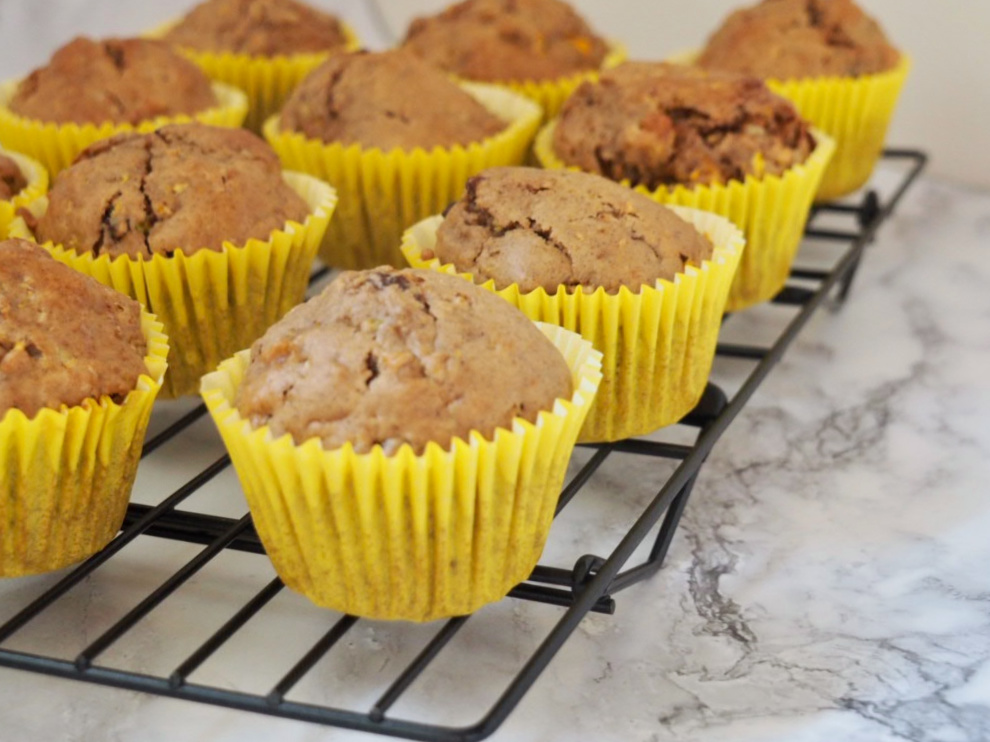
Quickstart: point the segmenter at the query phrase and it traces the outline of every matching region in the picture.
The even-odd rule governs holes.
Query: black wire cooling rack
[[[511,622],[511,611],[476,619],[477,614],[421,626],[389,624],[397,660],[375,676],[382,683],[351,704],[318,702],[296,697],[295,691],[319,665],[322,679],[334,673],[334,655],[347,654],[352,664],[366,642],[346,640],[357,633],[366,640],[375,632],[375,623],[317,608],[300,599],[276,611],[273,605],[290,594],[276,577],[232,597],[225,593],[222,575],[210,593],[225,619],[191,642],[187,637],[154,635],[154,642],[175,643],[178,660],[167,670],[147,670],[132,654],[113,649],[136,636],[172,596],[194,581],[208,585],[216,563],[231,558],[266,560],[249,516],[227,517],[196,506],[210,482],[229,469],[225,454],[201,466],[168,496],[153,505],[131,504],[122,532],[104,550],[60,578],[0,626],[0,666],[270,715],[418,740],[478,740],[495,732],[588,612],[614,613],[617,593],[659,571],[701,467],[711,449],[815,311],[827,300],[839,304],[845,299],[865,248],[926,164],[926,155],[914,150],[886,150],[883,161],[897,176],[884,197],[870,189],[856,201],[820,206],[813,211],[806,232],[807,240],[827,246],[827,268],[796,268],[773,304],[793,308],[788,321],[767,345],[720,343],[718,355],[752,362],[751,370],[731,397],[710,383],[698,407],[670,433],[577,449],[557,510],[558,515],[611,466],[617,470],[605,487],[623,486],[626,456],[650,462],[661,478],[636,506],[630,523],[618,529],[614,544],[601,550],[572,533],[555,547],[554,536],[570,527],[563,516],[555,522],[545,560],[502,604],[520,601],[546,612],[537,622],[547,628],[541,639],[527,638],[525,652],[503,639],[519,668],[503,685],[496,676],[480,678],[486,692],[468,709],[472,722],[454,725],[433,719],[429,706],[407,716],[393,711],[443,657],[446,649],[477,620],[485,620],[484,632]],[[129,574],[138,598],[116,613],[73,656],[61,657],[21,647],[17,638],[46,622],[81,582],[98,579],[109,570]],[[257,691],[258,682],[211,681],[210,665],[240,644],[273,641],[293,632],[286,623],[303,614],[323,627],[314,640],[288,656],[279,653],[277,679]],[[140,569],[128,570],[128,545],[147,541],[153,553],[175,543],[203,545],[162,580],[145,586]],[[142,467],[159,456],[168,464],[169,449],[205,417],[200,404],[155,433],[144,445]],[[434,690],[448,674],[430,680]],[[373,624],[361,635],[360,624]],[[728,315],[724,330],[736,319]]]

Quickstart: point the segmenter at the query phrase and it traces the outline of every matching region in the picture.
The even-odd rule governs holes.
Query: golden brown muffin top
[[[394,50],[380,53],[360,52],[334,55],[309,75],[291,95],[281,114],[280,128],[330,143],[354,144],[386,150],[443,147],[480,141],[506,128],[507,124],[491,113],[443,73],[406,52]]]
[[[670,184],[705,185],[743,179],[747,176],[777,175],[804,161],[815,147],[807,125],[788,101],[774,94],[757,78],[662,63],[628,62],[602,74],[598,83],[586,82],[565,102],[554,133],[553,148],[564,163],[617,180],[654,188]]]
[[[336,17],[296,0],[206,0],[195,7],[164,35],[163,39],[174,44],[208,52],[230,52],[264,56],[288,55],[338,50],[343,48],[347,41],[342,25]]]
[[[454,437],[466,438],[473,429],[490,439],[497,427],[510,428],[514,417],[535,421],[539,411],[551,409],[555,399],[571,397],[571,374],[560,352],[522,313],[501,298],[462,279],[430,271],[383,267],[368,271],[344,272],[317,297],[294,309],[252,346],[250,364],[236,398],[238,412],[256,426],[268,425],[276,438],[288,432],[297,444],[316,436],[328,450],[350,443],[361,454],[380,443],[388,455],[407,442],[419,454],[431,440],[448,449]]]
[[[49,194],[49,207],[38,220],[35,231],[39,241],[51,241],[80,253],[149,257],[154,253],[169,255],[181,247],[187,255],[199,249],[220,250],[225,239],[241,245],[251,238],[267,239],[272,231],[283,227],[288,220],[303,221],[309,210],[307,204],[283,181],[279,159],[264,141],[247,131],[191,123],[167,126],[148,134],[127,133],[95,143],[81,153],[73,165],[57,174]]]
[[[734,11],[711,37],[698,60],[698,64],[708,68],[729,70],[765,78],[788,79],[827,76],[855,76],[879,73],[893,68],[898,62],[899,54],[890,44],[879,25],[850,0],[765,0],[757,5]]]
[[[218,104],[208,78],[199,68],[173,51],[167,43],[146,39],[110,39],[99,41],[78,37],[55,52],[48,65],[32,71],[19,85],[9,104],[11,111],[26,118],[59,123],[99,123],[109,122],[134,124],[160,116],[197,113]]]
[[[0,242],[0,418],[8,409],[19,409],[31,418],[42,408],[79,405],[86,399],[107,395],[119,402],[135,388],[140,375],[146,373],[147,342],[141,330],[140,306],[137,302],[58,262],[40,247],[24,240],[10,239]]]
[[[4,155],[0,154],[0,200],[8,200],[14,197],[27,186],[27,181],[17,164],[13,159]]]
[[[483,81],[548,80],[600,67],[608,51],[607,45],[568,4],[559,0],[466,0],[449,7],[437,15],[415,19],[409,27],[403,46],[432,64],[467,79]]]
[[[449,209],[437,233],[435,252],[443,264],[453,263],[460,272],[471,272],[479,283],[492,278],[499,289],[517,282],[525,293],[541,287],[554,294],[560,286],[598,288],[614,293],[623,285],[635,291],[660,279],[672,280],[689,261],[696,265],[711,257],[713,245],[692,226],[670,210],[642,194],[597,175],[570,171],[506,167],[489,169],[469,180],[465,195]]]

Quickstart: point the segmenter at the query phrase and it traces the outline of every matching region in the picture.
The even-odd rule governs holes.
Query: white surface
[[[716,447],[698,482],[662,573],[618,596],[617,615],[588,617],[493,739],[498,741],[585,740],[624,742],[850,741],[976,742],[990,738],[990,510],[986,495],[990,481],[990,277],[986,253],[990,228],[990,196],[924,180],[870,249],[846,307],[819,313]],[[25,741],[222,742],[369,740],[364,735],[0,669],[0,738]],[[392,713],[458,725],[474,723],[559,616],[557,609],[506,601],[481,611]],[[98,664],[166,675],[273,575],[265,557],[223,554],[98,660]],[[198,550],[142,537],[5,646],[71,658]],[[285,592],[190,680],[265,694],[337,617]],[[427,632],[421,627],[361,622],[289,697],[345,707],[367,707],[421,646]],[[650,498],[668,470],[664,465],[615,456],[591,491],[571,505],[553,529],[548,555],[606,551],[631,513]],[[156,502],[222,450],[208,420],[142,465],[136,492],[143,502]],[[245,507],[235,479],[228,471],[189,502],[189,507],[238,517]],[[57,579],[46,576],[0,583],[0,622]],[[782,308],[762,307],[734,318],[726,330],[734,337],[758,338],[788,316]],[[714,378],[730,390],[750,367],[740,362],[717,361]],[[157,409],[156,427],[179,410]]]

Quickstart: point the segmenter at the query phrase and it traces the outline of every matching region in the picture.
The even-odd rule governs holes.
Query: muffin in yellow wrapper
[[[792,101],[802,116],[835,140],[836,149],[816,194],[816,201],[828,201],[855,191],[867,182],[882,151],[887,131],[910,67],[910,59],[902,53],[898,65],[890,71],[852,78],[835,77],[809,78],[798,80],[768,80],[767,85],[775,92]]]
[[[494,114],[508,123],[506,129],[492,137],[468,145],[443,148],[386,151],[354,145],[330,144],[296,133],[280,131],[278,117],[274,116],[265,123],[264,134],[286,168],[309,173],[330,183],[337,189],[340,199],[336,216],[328,231],[320,256],[326,264],[345,269],[366,269],[385,264],[401,267],[404,263],[399,247],[403,230],[419,220],[441,211],[462,193],[468,178],[491,166],[522,164],[543,114],[539,106],[523,96],[495,86],[461,82],[462,87]]]
[[[42,163],[53,177],[60,171],[69,166],[80,152],[94,142],[128,131],[149,132],[168,124],[189,122],[193,120],[206,124],[235,128],[240,127],[247,113],[248,101],[246,94],[236,88],[220,83],[212,83],[219,105],[192,115],[163,116],[142,122],[136,126],[127,123],[79,124],[72,123],[60,124],[21,117],[10,110],[8,104],[16,90],[19,80],[8,80],[0,84],[0,141],[6,147],[26,154]]]
[[[114,537],[123,522],[138,464],[142,444],[152,407],[165,373],[168,342],[156,317],[142,310],[142,330],[149,343],[145,362],[147,370],[121,404],[107,397],[85,400],[81,405],[41,410],[32,418],[13,408],[0,417],[0,577],[13,577],[55,570],[79,561],[99,551]]]
[[[691,207],[726,217],[744,232],[746,247],[726,304],[725,311],[737,311],[770,299],[783,288],[801,241],[813,199],[821,178],[834,150],[834,142],[820,131],[812,130],[817,145],[807,161],[789,169],[782,176],[748,177],[743,181],[733,180],[726,184],[662,187],[650,190],[644,186],[635,186],[637,190],[664,204]],[[543,168],[568,168],[555,152],[552,145],[555,122],[550,122],[539,132],[533,149]]]
[[[466,614],[503,597],[515,585],[529,576],[543,549],[574,443],[601,380],[601,355],[577,335],[557,327],[539,327],[561,351],[572,373],[574,392],[569,400],[557,399],[553,409],[541,412],[535,424],[516,417],[510,430],[499,427],[489,441],[474,430],[468,440],[455,438],[448,451],[431,442],[418,457],[407,443],[394,456],[386,456],[379,445],[366,454],[355,454],[351,445],[326,451],[315,438],[297,446],[288,434],[274,440],[267,426],[253,429],[232,404],[250,358],[250,351],[240,352],[202,380],[202,394],[232,458],[263,544],[283,582],[320,605],[369,618],[423,621]]]
[[[266,119],[278,112],[289,95],[309,73],[327,59],[329,52],[301,53],[297,54],[269,56],[230,52],[210,52],[179,46],[178,51],[199,66],[210,79],[236,87],[248,96],[248,112],[244,122],[245,127],[259,133]],[[341,25],[347,41],[342,51],[357,51],[363,45],[352,28],[346,24]],[[147,35],[152,38],[160,38],[174,25],[174,21],[150,31]]]
[[[202,249],[187,256],[181,249],[169,256],[157,254],[149,259],[83,254],[49,243],[42,245],[58,260],[141,302],[147,309],[156,313],[164,324],[174,350],[162,394],[165,399],[196,393],[200,377],[238,350],[250,346],[265,330],[304,298],[312,264],[336,204],[336,192],[324,182],[299,173],[284,172],[285,180],[311,208],[304,223],[289,222],[284,228],[274,231],[267,240],[253,239],[240,247],[226,241],[221,251]],[[11,236],[35,239],[22,218],[15,219],[11,226]],[[37,216],[47,208],[47,198],[37,200],[33,209]]]
[[[8,151],[0,148],[0,155],[6,156],[14,160],[27,182],[26,186],[10,200],[0,201],[0,239],[6,238],[10,224],[13,220],[18,209],[29,205],[39,198],[47,193],[49,181],[47,172],[43,166],[35,160],[19,153]]]
[[[678,421],[697,404],[705,388],[711,368],[726,298],[745,243],[741,231],[722,217],[692,209],[673,207],[674,211],[708,237],[714,248],[712,258],[697,266],[690,265],[672,281],[658,280],[654,286],[642,286],[637,292],[623,286],[615,295],[602,289],[569,291],[562,285],[553,295],[541,287],[524,294],[516,283],[498,291],[491,279],[480,285],[502,296],[533,320],[558,325],[580,334],[603,354],[601,388],[578,439],[582,442],[604,442],[645,434]],[[442,217],[436,215],[413,226],[404,236],[402,249],[411,266],[436,270],[474,280],[470,273],[458,273],[452,264],[441,265],[438,258],[424,259],[424,252],[431,255]]]
[[[549,80],[505,80],[493,81],[492,84],[508,88],[536,102],[544,109],[544,120],[549,120],[557,116],[564,102],[582,82],[597,79],[599,70],[576,73],[565,77]],[[618,65],[627,59],[627,49],[619,42],[609,42],[609,51],[602,63],[601,69],[609,69]]]

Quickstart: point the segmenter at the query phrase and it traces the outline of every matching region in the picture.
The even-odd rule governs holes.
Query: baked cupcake
[[[152,404],[164,374],[167,345],[159,324],[136,302],[55,261],[39,247],[22,239],[0,240],[0,490],[5,494],[0,500],[0,576],[9,577],[50,571],[81,560],[101,549],[119,529],[125,513]]]
[[[756,5],[735,11],[716,30],[696,60],[704,68],[727,70],[765,78],[772,89],[793,101],[804,118],[836,140],[836,152],[819,188],[818,200],[827,200],[854,191],[867,181],[880,154],[890,121],[910,62],[892,46],[879,25],[850,0],[766,0]]]
[[[783,287],[799,244],[815,190],[833,148],[829,139],[820,133],[812,133],[790,103],[774,94],[757,78],[660,63],[627,63],[602,74],[598,83],[584,83],[566,103],[558,120],[543,128],[534,150],[544,167],[572,167],[599,174],[642,190],[660,202],[694,207],[724,215],[743,230],[747,244],[726,307],[735,311],[771,298]]]
[[[489,166],[521,163],[542,115],[538,106],[520,95],[492,86],[455,84],[443,73],[404,51],[333,55],[295,90],[280,115],[266,122],[265,135],[287,168],[308,172],[336,186],[342,202],[320,256],[330,265],[345,268],[369,268],[382,264],[404,264],[399,248],[403,228],[439,210],[459,195],[468,177]]]
[[[403,249],[412,266],[459,274],[502,296],[532,318],[579,333],[604,355],[600,391],[578,440],[587,442],[610,441],[646,433],[676,422],[696,405],[707,383],[724,306],[743,245],[741,233],[722,218],[691,210],[673,211],[646,196],[595,174],[525,168],[493,168],[471,179],[463,197],[440,218],[427,219],[406,232]]]
[[[542,106],[548,119],[555,116],[564,100],[582,81],[593,77],[600,69],[616,65],[624,59],[625,53],[621,46],[608,44],[566,3],[559,0],[466,0],[449,7],[439,14],[415,19],[410,26],[402,46],[426,61],[462,79],[505,85],[529,97]]]
[[[33,236],[60,260],[137,299],[162,319],[175,349],[165,388],[170,397],[196,392],[201,375],[260,336],[266,328],[303,298],[312,262],[335,202],[331,187],[305,175],[282,173],[277,157],[263,141],[247,131],[192,124],[167,126],[148,134],[127,133],[97,143],[85,150],[73,165],[56,176],[49,197],[36,202]],[[16,219],[11,231],[17,234],[28,226]]]
[[[362,617],[423,621],[465,614],[501,597],[530,574],[542,551],[572,447],[597,385],[599,356],[585,341],[556,327],[541,330],[503,300],[462,280],[435,272],[384,268],[342,274],[319,296],[292,311],[252,346],[203,379],[203,395],[228,448],[246,494],[258,533],[282,580],[318,604]]]
[[[162,42],[145,39],[111,39],[99,41],[78,37],[55,52],[48,65],[34,71],[21,81],[9,81],[0,86],[0,138],[12,149],[23,152],[39,160],[54,174],[68,165],[80,151],[93,142],[127,130],[149,131],[168,122],[196,119],[207,123],[234,127],[239,126],[246,112],[246,100],[243,93],[227,86],[211,83],[202,71]]]
[[[258,132],[265,120],[280,109],[290,92],[331,53],[355,50],[361,46],[353,31],[335,16],[296,0],[205,0],[157,36],[176,46],[211,78],[238,87],[249,96],[249,111],[245,125]]]
[[[48,186],[48,175],[46,170],[36,161],[23,155],[0,149],[0,239],[6,238],[9,226],[19,208],[30,203],[45,193]]]

